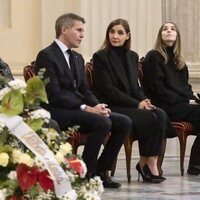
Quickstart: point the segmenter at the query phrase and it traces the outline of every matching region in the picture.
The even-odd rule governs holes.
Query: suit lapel
[[[60,64],[59,63],[60,69],[61,70],[65,73],[63,74],[66,74],[69,78],[69,80],[70,78],[72,82],[73,81],[73,77],[72,76],[67,62],[63,54],[63,53],[59,47],[56,43],[55,41],[53,44],[52,43],[54,49],[54,53],[57,55],[58,61]]]

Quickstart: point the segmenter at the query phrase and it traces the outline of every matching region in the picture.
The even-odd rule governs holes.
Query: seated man
[[[44,108],[50,111],[52,118],[57,121],[62,130],[75,125],[80,125],[80,131],[88,134],[88,138],[84,149],[82,157],[88,169],[87,177],[89,178],[95,175],[95,174],[100,176],[103,182],[104,187],[111,188],[118,188],[121,186],[119,183],[113,182],[107,174],[106,171],[111,169],[113,163],[124,141],[124,139],[131,128],[131,120],[126,116],[121,114],[113,113],[108,109],[106,104],[100,103],[89,89],[85,79],[84,64],[84,60],[82,56],[76,52],[71,50],[71,48],[78,48],[84,36],[84,26],[85,20],[81,17],[72,13],[62,15],[58,18],[55,25],[56,31],[56,39],[50,46],[40,51],[36,59],[35,68],[36,74],[41,68],[45,68],[46,71],[44,75],[49,81],[46,86],[49,104],[43,105]],[[105,137],[110,131],[112,133],[102,153],[97,161],[99,151]]]

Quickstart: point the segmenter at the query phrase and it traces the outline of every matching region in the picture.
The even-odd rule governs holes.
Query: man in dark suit
[[[71,50],[71,48],[78,48],[84,36],[84,28],[85,20],[81,17],[72,13],[62,15],[58,18],[55,25],[56,35],[56,39],[50,46],[39,52],[36,61],[36,73],[42,68],[46,68],[45,76],[49,78],[49,81],[46,86],[49,103],[48,105],[43,105],[46,109],[50,111],[52,118],[56,120],[62,130],[66,130],[69,126],[80,125],[80,131],[88,133],[88,139],[84,149],[82,157],[87,166],[88,171],[87,175],[88,179],[96,174],[100,176],[103,182],[104,187],[111,188],[116,188],[120,187],[120,183],[113,182],[107,174],[106,171],[111,169],[113,163],[116,158],[125,138],[131,127],[131,122],[129,118],[121,114],[113,113],[108,109],[106,104],[100,103],[88,88],[85,77],[84,66],[84,60],[82,56],[76,52]],[[100,149],[105,137],[110,131],[112,132],[111,136],[98,160],[97,160]]]

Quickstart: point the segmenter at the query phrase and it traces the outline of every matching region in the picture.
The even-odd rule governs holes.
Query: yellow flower
[[[32,167],[34,163],[34,161],[28,154],[24,153],[24,155],[23,153],[19,159],[19,162],[17,163],[23,163],[30,167]]]
[[[6,153],[0,153],[0,165],[4,167],[6,167],[8,165],[9,161],[9,155]]]
[[[72,152],[72,148],[71,144],[67,143],[60,145],[60,147],[59,151],[64,155],[68,154]]]
[[[57,139],[55,138],[59,136],[59,135],[55,129],[50,128],[47,134],[47,136],[50,140],[54,140]]]
[[[13,163],[18,163],[20,158],[22,154],[23,153],[19,150],[15,149],[13,149],[12,154],[12,159]]]
[[[55,156],[56,159],[59,164],[63,162],[64,162],[64,156],[61,152],[57,152]]]

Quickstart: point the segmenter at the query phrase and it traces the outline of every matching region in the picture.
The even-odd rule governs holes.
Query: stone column
[[[162,0],[162,6],[163,14],[162,18],[163,22],[170,21],[171,21],[175,22],[178,26],[180,30],[182,42],[182,52],[186,62],[188,64],[190,75],[190,80],[193,86],[193,90],[196,92],[200,92],[200,19],[200,1],[198,0]]]
[[[83,43],[81,47],[81,52],[87,57],[91,57],[94,52],[99,49],[105,37],[106,29],[109,23],[113,20],[118,18],[122,18],[128,20],[131,30],[132,43],[131,48],[137,52],[140,57],[145,55],[147,51],[151,49],[156,38],[156,32],[158,28],[162,22],[162,4],[161,0],[100,0],[81,0],[81,15],[85,17],[87,22],[86,27],[86,32],[85,37]]]

